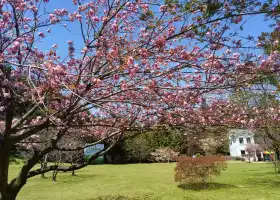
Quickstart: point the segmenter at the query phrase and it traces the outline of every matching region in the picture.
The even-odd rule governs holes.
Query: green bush
[[[125,149],[127,152],[127,156],[131,159],[136,160],[141,163],[142,161],[147,160],[152,150],[150,145],[148,141],[142,136],[138,136],[138,137],[125,140]]]
[[[129,162],[151,162],[149,161],[158,162],[169,162],[165,159],[157,159],[153,153],[156,153],[157,150],[167,148],[175,152],[178,152],[178,154],[185,151],[185,140],[182,134],[173,130],[158,130],[156,131],[152,131],[141,133],[136,133],[132,135],[129,135],[124,138],[124,143],[123,147],[125,151],[126,157]],[[176,161],[173,158],[169,161]],[[162,156],[162,151],[161,154]]]

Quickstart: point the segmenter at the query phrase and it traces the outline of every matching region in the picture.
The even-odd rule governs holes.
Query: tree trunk
[[[44,166],[44,161],[42,161],[40,162],[41,168],[42,171],[45,167]],[[45,174],[43,172],[41,175],[41,178],[45,178]]]
[[[4,192],[0,192],[0,200],[16,200],[17,192],[13,192],[9,191],[10,192],[6,191],[2,191]]]
[[[72,176],[75,176],[75,170],[72,171]]]
[[[276,149],[275,150],[275,161],[279,161],[280,153],[278,148]]]
[[[18,193],[19,192],[14,191],[8,184],[8,179],[9,161],[10,154],[9,149],[10,149],[8,145],[3,144],[3,146],[0,146],[0,200],[15,200]]]
[[[274,152],[275,152],[274,155],[274,159],[275,169],[275,173],[279,174],[280,173],[279,164],[279,148],[277,147],[275,147]]]
[[[47,159],[48,155],[45,155],[43,159],[41,159],[40,164],[41,164],[41,168],[42,170],[46,168],[47,168]],[[46,178],[44,173],[42,173],[41,176],[41,178]]]
[[[56,182],[57,178],[58,171],[56,170],[53,171],[52,181],[55,182]]]
[[[0,192],[2,197],[0,197],[0,200],[5,199],[3,198],[8,195],[5,194],[7,193],[8,185],[8,178],[7,180],[8,174],[8,166],[7,161],[8,163],[8,158],[6,158],[2,156],[0,156],[0,162],[1,160],[0,165]]]

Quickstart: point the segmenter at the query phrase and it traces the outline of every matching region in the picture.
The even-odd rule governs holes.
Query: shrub
[[[176,161],[179,155],[179,153],[172,150],[171,148],[167,147],[165,148],[156,149],[155,152],[152,152],[151,155],[152,160],[156,162],[165,162]]]
[[[224,158],[217,156],[207,156],[195,158],[192,158],[185,155],[181,155],[178,159],[175,169],[175,180],[176,182],[185,183],[201,183],[206,184],[207,179],[209,179],[213,176],[217,176],[220,175],[221,171],[226,169],[227,166],[226,161]]]
[[[246,161],[244,157],[241,157],[240,160],[241,162],[245,162]]]
[[[156,151],[159,149],[163,149],[167,148],[171,149],[176,152],[185,152],[185,142],[184,135],[179,132],[180,131],[165,129],[158,129],[158,130],[143,132],[136,132],[129,135],[125,135],[124,139],[122,144],[119,143],[119,148],[116,153],[114,148],[107,155],[111,161],[118,159],[120,157],[124,157],[124,162],[130,163],[137,162],[152,162],[150,161],[159,162],[168,162],[168,158],[163,161],[156,161],[152,156],[153,152],[158,154],[164,155]],[[173,158],[169,161],[175,161]],[[165,150],[169,151],[168,149]],[[173,155],[170,156],[173,157]]]
[[[245,150],[247,153],[245,156],[246,156],[250,164],[251,160],[251,158],[253,158],[253,162],[255,158],[258,151],[259,152],[263,150],[256,144],[247,144]]]
[[[237,156],[233,158],[235,159],[234,160],[240,161],[241,159],[241,157]]]
[[[229,160],[235,160],[235,157],[231,156],[222,156],[224,159],[228,161]]]
[[[130,159],[134,159],[141,163],[142,161],[147,160],[150,154],[152,148],[148,142],[145,138],[146,137],[136,137],[125,141],[125,149],[127,153],[127,155]]]

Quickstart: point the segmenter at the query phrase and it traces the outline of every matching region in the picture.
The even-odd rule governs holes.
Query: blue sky
[[[37,45],[41,50],[46,51],[50,49],[53,44],[58,44],[59,48],[58,47],[57,54],[64,58],[67,54],[68,50],[67,40],[73,40],[76,48],[76,54],[79,54],[81,49],[84,46],[83,43],[80,30],[80,26],[76,23],[66,22],[67,26],[69,30],[65,29],[62,24],[60,25],[56,25],[51,28],[52,32],[48,33],[46,32],[47,28],[40,30],[45,33],[47,37],[43,39],[41,43]],[[251,17],[244,17],[248,20],[245,26],[244,24],[244,29],[240,35],[246,36],[251,35],[257,37],[262,32],[266,32],[272,30],[269,27],[269,21],[264,21],[264,16],[260,15]],[[48,12],[58,8],[66,8],[69,12],[73,12],[76,8],[72,5],[72,0],[53,0],[48,3],[47,8]]]

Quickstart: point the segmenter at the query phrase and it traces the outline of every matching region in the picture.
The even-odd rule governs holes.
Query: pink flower
[[[45,36],[43,32],[39,32],[38,35],[39,37],[44,38]]]
[[[131,65],[135,62],[134,61],[133,57],[129,56],[131,57],[128,57],[127,61],[127,65]]]
[[[12,44],[14,44],[14,47],[19,47],[21,44],[17,41],[16,41]]]
[[[115,21],[112,25],[112,28],[114,32],[117,32],[118,30],[118,25]]]
[[[142,4],[141,6],[145,13],[146,12],[149,10],[149,5],[147,4]]]
[[[231,52],[231,50],[227,49],[226,52],[226,54],[230,54]]]
[[[161,5],[159,9],[161,13],[162,12],[166,9],[166,6],[165,5]]]
[[[62,9],[56,9],[54,10],[54,14],[61,17],[64,16],[68,15],[68,11],[64,8]]]
[[[83,53],[81,54],[83,54],[87,53],[88,49],[87,47],[84,47],[81,52]]]
[[[263,44],[259,42],[259,44],[258,42],[256,46],[258,47],[261,47]]]
[[[93,16],[91,19],[95,22],[99,22],[100,20],[97,16]]]
[[[55,49],[59,47],[58,46],[57,44],[53,44],[55,45],[51,45],[53,46],[51,47]]]
[[[58,23],[60,21],[58,17],[54,14],[49,14],[49,19],[52,25],[53,24]]]
[[[119,81],[120,76],[119,78],[119,74],[114,74],[113,77],[113,79],[117,81],[118,79]]]

